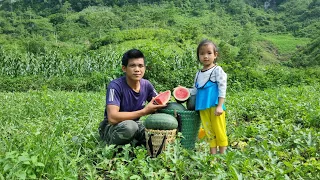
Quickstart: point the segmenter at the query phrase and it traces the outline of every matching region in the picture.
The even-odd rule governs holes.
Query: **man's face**
[[[135,58],[133,59],[129,59],[128,61],[128,65],[126,66],[122,66],[123,73],[124,72],[125,72],[128,79],[135,81],[139,81],[143,77],[145,72],[145,68],[144,59],[142,58]]]

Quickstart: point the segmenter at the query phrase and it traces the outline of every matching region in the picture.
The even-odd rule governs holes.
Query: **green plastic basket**
[[[194,149],[196,140],[197,140],[201,122],[200,120],[200,116],[198,111],[191,111],[185,110],[187,111],[175,110],[162,109],[157,112],[164,113],[166,113],[172,115],[176,117],[177,114],[179,114],[181,118],[181,131],[183,138],[181,139],[181,143],[182,147],[189,149]]]

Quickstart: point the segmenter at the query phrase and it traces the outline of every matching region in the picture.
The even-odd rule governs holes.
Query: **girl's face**
[[[199,52],[199,59],[200,61],[203,65],[203,70],[209,69],[214,66],[214,62],[217,57],[217,52],[214,51],[214,45],[212,44],[204,44],[204,45],[200,47]]]

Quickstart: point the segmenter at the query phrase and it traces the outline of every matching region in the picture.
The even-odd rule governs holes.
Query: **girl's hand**
[[[223,110],[221,106],[217,106],[215,111],[215,115],[218,116],[220,116],[223,112]]]

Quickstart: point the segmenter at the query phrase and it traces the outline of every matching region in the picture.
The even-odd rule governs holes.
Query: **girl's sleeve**
[[[218,85],[219,93],[219,97],[225,98],[226,97],[227,81],[227,75],[220,66],[216,69],[216,80]]]
[[[197,72],[195,77],[194,80],[193,87],[188,89],[190,90],[189,91],[191,95],[196,95],[197,91],[197,88],[195,86],[197,78],[198,72]]]

